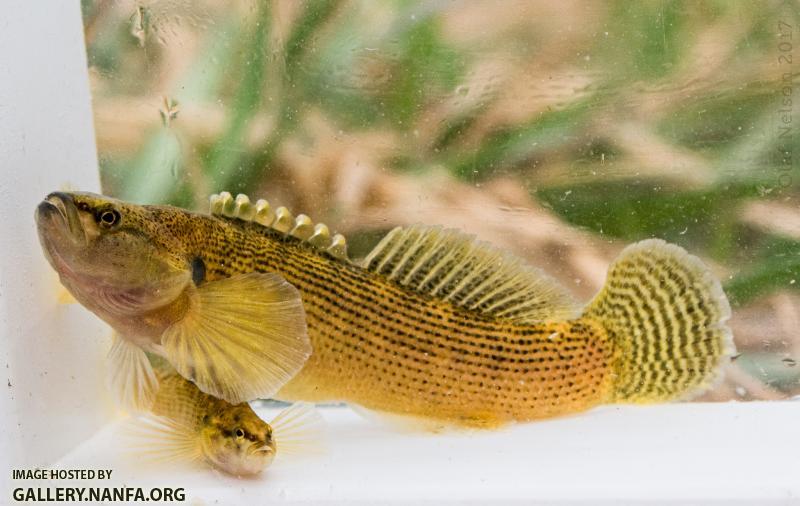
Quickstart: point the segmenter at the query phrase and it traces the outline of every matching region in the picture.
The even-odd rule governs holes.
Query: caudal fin
[[[720,373],[721,363],[735,352],[731,332],[725,323],[730,315],[730,307],[719,282],[701,261],[675,245],[654,238],[628,246],[611,266],[604,287],[589,305],[585,314],[603,324],[615,346],[614,384],[611,402],[649,403],[687,398],[710,387]]]

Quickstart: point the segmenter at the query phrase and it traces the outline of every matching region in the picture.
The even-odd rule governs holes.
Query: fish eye
[[[244,432],[241,428],[237,428],[235,432],[237,438],[243,438],[245,434]]]
[[[106,227],[111,227],[117,224],[121,218],[120,214],[117,210],[113,209],[108,209],[100,212],[97,218],[98,222],[102,225]]]

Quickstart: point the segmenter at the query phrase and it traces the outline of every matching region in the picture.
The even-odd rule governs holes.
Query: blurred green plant
[[[251,191],[267,180],[280,164],[277,154],[284,142],[305,132],[307,113],[319,110],[334,128],[347,132],[387,131],[402,139],[383,160],[385,167],[420,173],[443,166],[459,179],[476,184],[501,176],[515,177],[531,188],[531,196],[572,224],[603,236],[632,241],[657,235],[715,259],[735,273],[725,286],[733,301],[741,304],[778,289],[800,289],[800,240],[753,227],[741,219],[743,206],[756,199],[798,205],[800,171],[794,159],[788,164],[775,153],[782,152],[800,158],[800,135],[778,136],[781,73],[775,70],[778,53],[774,36],[778,19],[798,24],[800,10],[787,10],[774,2],[677,1],[641,2],[610,1],[568,21],[581,24],[570,34],[525,15],[484,19],[487,33],[478,38],[454,28],[454,11],[461,8],[481,18],[479,7],[433,2],[399,1],[379,3],[332,0],[280,4],[258,0],[231,9],[207,1],[213,22],[198,23],[192,32],[199,47],[174,89],[166,90],[182,104],[222,104],[225,121],[214,138],[187,139],[181,128],[153,127],[135,151],[101,153],[102,180],[108,192],[134,200],[196,206],[209,190]],[[83,0],[90,63],[104,80],[103,93],[134,96],[159,87],[153,82],[168,63],[164,39],[171,18],[203,18],[198,13],[187,16],[180,2],[143,2],[145,43],[131,33],[132,16],[108,2]],[[641,157],[641,151],[687,158],[697,165],[698,181],[687,182],[663,156]],[[478,77],[481,68],[500,59],[494,89]],[[516,100],[512,93],[526,83],[535,91]],[[627,125],[643,137],[623,137],[616,129]],[[258,122],[268,125],[254,142],[251,133]],[[417,139],[420,129],[431,138]]]

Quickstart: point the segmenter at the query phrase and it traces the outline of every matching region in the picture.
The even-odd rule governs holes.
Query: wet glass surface
[[[800,395],[800,183],[795,104],[800,12],[791,3],[702,1],[698,2],[395,2],[99,1],[82,3],[103,191],[126,200],[206,209],[208,195],[223,190],[266,198],[346,234],[352,257],[364,256],[391,227],[415,222],[460,228],[519,256],[552,274],[583,302],[599,290],[610,262],[626,244],[654,236],[680,245],[704,259],[721,280],[733,307],[731,326],[739,353],[727,368],[726,379],[700,400],[782,399]]]

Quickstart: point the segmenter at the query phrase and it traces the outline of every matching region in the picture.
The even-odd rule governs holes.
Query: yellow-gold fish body
[[[719,283],[699,260],[678,247],[653,239],[628,246],[610,268],[605,288],[583,309],[555,281],[511,256],[453,230],[421,226],[396,228],[360,263],[347,260],[344,240],[301,215],[295,218],[283,208],[273,211],[264,200],[252,205],[245,196],[214,195],[210,216],[170,207],[136,206],[97,196],[57,194],[60,201],[88,202],[90,215],[95,216],[108,206],[119,211],[123,224],[128,214],[147,246],[130,248],[130,254],[151,257],[157,264],[169,260],[182,268],[190,303],[171,302],[201,324],[183,322],[181,331],[168,330],[160,336],[162,353],[181,374],[209,393],[223,392],[231,377],[219,364],[262,362],[248,355],[249,346],[232,347],[215,325],[221,320],[250,323],[260,317],[265,327],[273,327],[280,310],[268,314],[241,309],[267,292],[247,283],[247,276],[272,274],[299,292],[311,354],[278,388],[274,396],[285,400],[344,401],[371,410],[432,420],[445,424],[487,427],[575,412],[608,402],[660,402],[684,398],[708,387],[718,375],[721,362],[733,352],[731,334],[725,323],[731,311]],[[40,216],[40,233],[45,248],[59,236],[47,231]],[[102,263],[108,256],[98,250],[89,264]],[[218,293],[236,292],[220,305]],[[58,260],[50,262],[65,277]],[[167,293],[172,277],[162,279]],[[149,239],[154,228],[162,239]],[[195,291],[214,294],[197,298]]]
[[[262,420],[246,402],[235,405],[201,392],[196,386],[166,366],[156,368],[159,383],[157,393],[149,414],[137,417],[127,429],[134,450],[159,460],[203,461],[214,468],[234,476],[252,476],[260,473],[272,464],[278,452],[291,454],[321,444],[321,416],[308,404],[299,403],[286,408],[269,423]]]
[[[238,276],[223,276],[215,269],[228,263],[235,268],[239,263],[233,250],[237,241],[233,228],[214,219],[202,218],[170,207],[138,206],[91,194],[57,192],[48,196],[35,210],[39,236],[47,258],[58,273],[62,283],[78,301],[112,326],[117,334],[111,353],[114,388],[126,404],[145,409],[152,403],[157,381],[146,356],[148,351],[165,357],[179,373],[195,382],[203,391],[235,403],[271,396],[302,367],[311,352],[300,293],[276,273],[248,272]],[[206,239],[217,236],[220,247],[231,232],[230,251],[217,247],[220,263],[206,265],[203,261]]]
[[[91,195],[82,195],[54,194],[39,205],[36,215],[41,241],[47,258],[59,273],[61,282],[78,301],[125,335],[133,337],[145,347],[155,342],[172,320],[179,319],[181,294],[190,280],[183,265],[183,260],[170,243],[171,235],[154,233],[140,234],[138,230],[155,225],[145,213],[130,212],[122,202],[104,206],[96,204],[90,208]],[[121,213],[125,213],[126,223],[124,227],[119,224]]]

